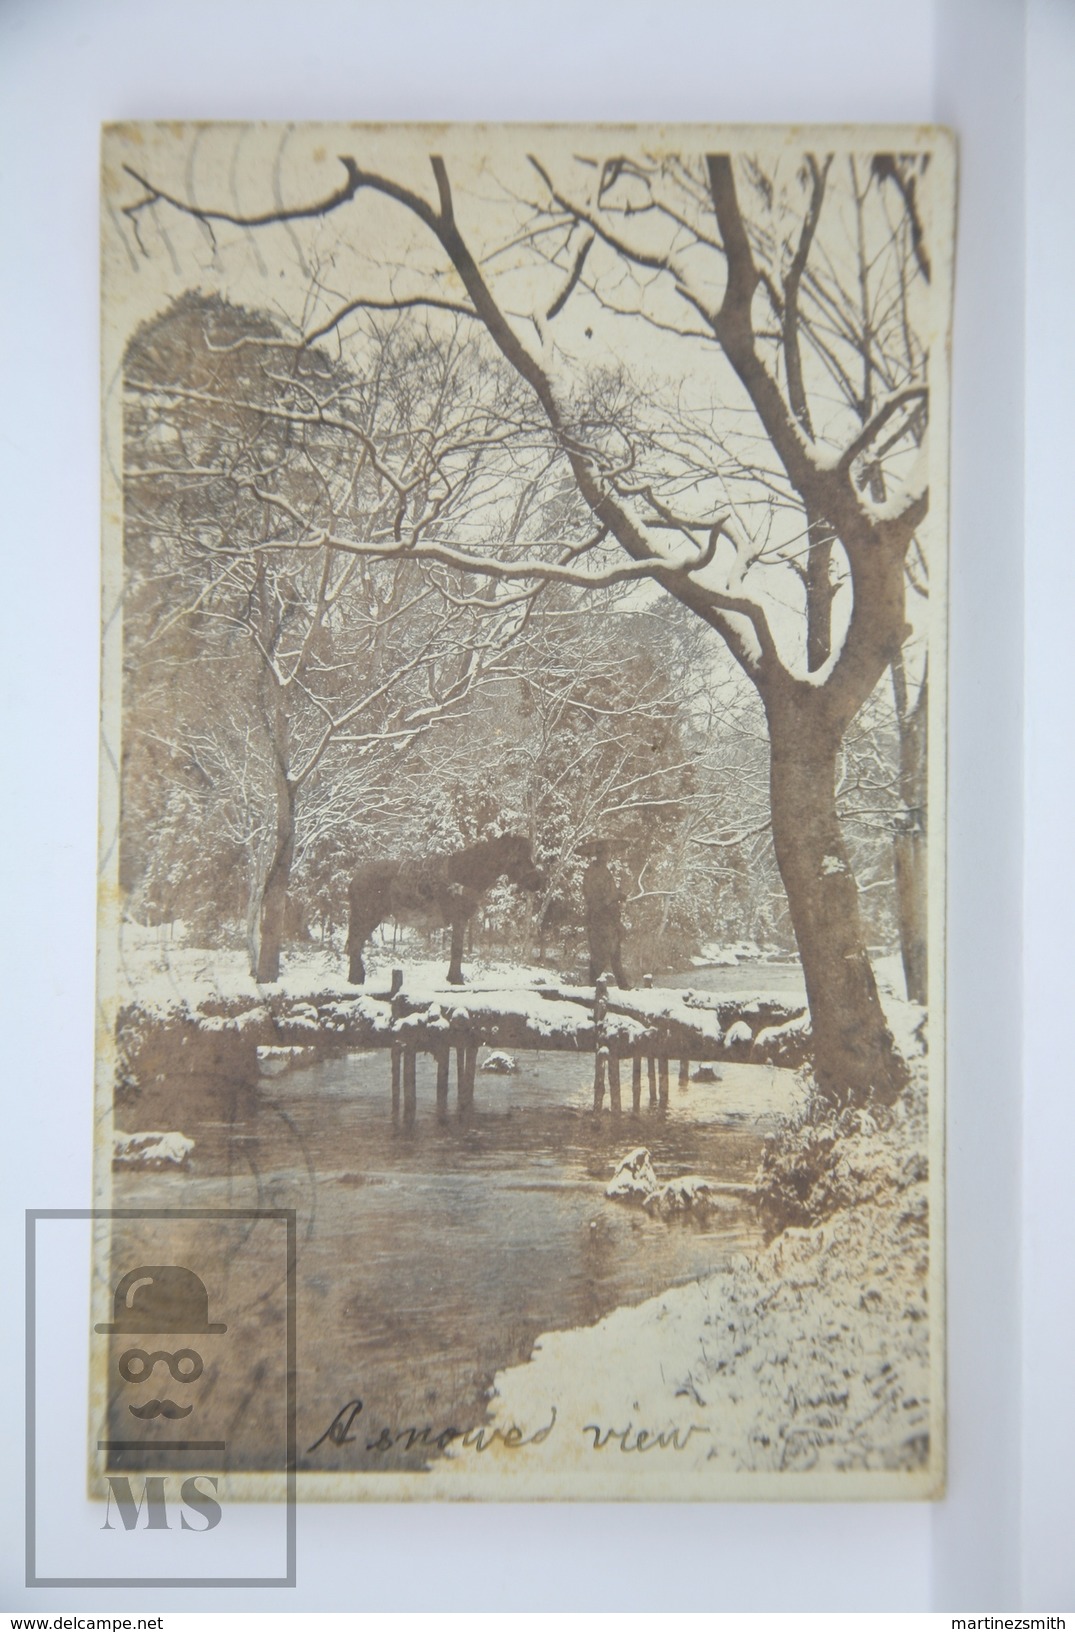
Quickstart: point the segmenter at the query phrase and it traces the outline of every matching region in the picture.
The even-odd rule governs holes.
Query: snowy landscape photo
[[[118,1211],[94,1264],[100,1347],[91,1388],[91,1478],[173,1466],[154,1437],[164,1417],[197,1423],[226,1493],[273,1499],[294,1474],[300,1499],[632,1499],[934,1497],[944,1492],[943,1058],[948,373],[956,176],[952,139],[934,128],[476,127],[144,124],[108,127],[103,139],[103,713],[96,1206]],[[197,1272],[199,1352],[165,1401],[133,1402],[123,1333],[184,1330],[164,1291]],[[261,1222],[287,1216],[295,1233],[286,1347],[278,1245]],[[278,1394],[286,1371],[294,1418],[285,1448]]]

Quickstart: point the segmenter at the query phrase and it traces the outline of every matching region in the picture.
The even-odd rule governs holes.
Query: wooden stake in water
[[[402,1063],[402,1044],[396,1040],[391,1047],[391,1091],[392,1113],[393,1121],[398,1119],[400,1104],[400,1094]]]
[[[595,1112],[600,1112],[603,1106],[606,1072],[608,1067],[609,1053],[606,1041],[606,1023],[609,974],[600,975],[595,984],[594,1015],[595,1048],[594,1101],[593,1107]]]
[[[473,1107],[477,1054],[477,1044],[467,1043],[464,1048],[457,1051],[457,1090],[458,1107],[461,1113],[469,1112]]]
[[[412,1126],[416,1119],[416,1069],[417,1049],[409,1045],[404,1051],[403,1068],[403,1119],[405,1124]]]
[[[617,1049],[610,1044],[607,1050],[608,1060],[607,1065],[609,1086],[610,1108],[614,1115],[619,1115],[621,1111],[621,1092],[620,1061]]]

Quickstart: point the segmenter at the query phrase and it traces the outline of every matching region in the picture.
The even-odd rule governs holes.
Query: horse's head
[[[545,889],[547,879],[534,863],[529,840],[521,836],[510,835],[503,838],[500,842],[503,848],[503,873],[522,889],[535,893]]]

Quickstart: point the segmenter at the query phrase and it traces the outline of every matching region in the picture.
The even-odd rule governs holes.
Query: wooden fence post
[[[640,1053],[635,1052],[632,1058],[632,1108],[635,1113],[639,1112],[641,1107],[641,1088],[642,1078],[641,1074],[642,1058]]]
[[[436,1099],[438,1119],[443,1120],[447,1114],[449,1090],[450,1048],[445,1044],[439,1048],[436,1055],[437,1067]]]
[[[594,1090],[593,1110],[600,1113],[603,1106],[606,1070],[610,1058],[605,1036],[607,1007],[608,976],[603,974],[597,978],[595,985],[594,1014],[595,1049]]]
[[[679,1065],[679,1072],[678,1085],[681,1090],[687,1089],[689,1085],[690,1075],[690,1060],[681,1058]]]

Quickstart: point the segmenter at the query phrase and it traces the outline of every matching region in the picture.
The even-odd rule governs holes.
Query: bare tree
[[[853,275],[838,278],[826,259],[810,265],[795,251],[784,284],[784,332],[789,396],[802,429],[814,435],[801,364],[787,346],[788,330],[810,349],[861,428],[869,425],[881,402],[925,379],[928,360],[915,326],[916,292],[931,283],[932,271],[917,191],[928,172],[929,156],[877,153],[868,160],[852,155],[843,159]],[[908,998],[927,1002],[927,813],[926,808],[928,693],[925,634],[911,619],[906,638],[891,664],[892,697],[898,734],[898,795],[889,818],[895,880],[896,916]],[[903,444],[905,452],[923,445],[928,419],[926,397],[862,459],[855,478],[879,507],[888,500],[886,458]],[[756,229],[767,250],[787,237],[788,201],[756,169],[751,173],[767,225]],[[910,613],[928,595],[928,565],[919,540],[915,537],[904,561]],[[819,212],[833,160],[820,167],[809,155],[800,182],[811,187],[811,213]],[[831,551],[831,542],[814,527],[811,563]]]
[[[371,337],[362,382],[313,348],[281,346],[278,329],[213,298],[188,297],[147,327],[132,342],[126,363],[127,629],[135,741],[149,737],[173,789],[177,780],[203,816],[215,813],[215,831],[244,858],[251,971],[261,983],[278,979],[296,848],[359,819],[376,766],[390,766],[497,670],[530,599],[472,594],[410,558],[343,556],[327,541],[341,521],[363,537],[418,539],[457,506],[479,507],[489,445],[498,452],[506,415],[446,389],[454,369],[469,365],[467,342],[436,345],[401,328]],[[214,823],[199,822],[198,844],[205,848]]]

